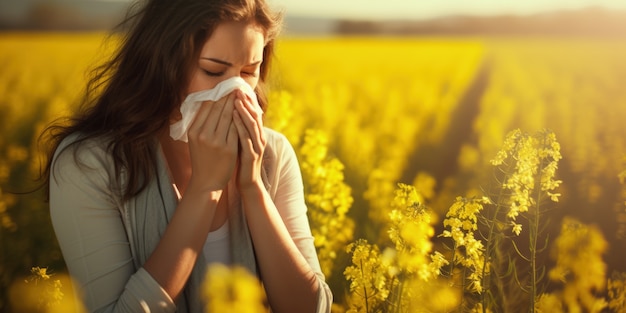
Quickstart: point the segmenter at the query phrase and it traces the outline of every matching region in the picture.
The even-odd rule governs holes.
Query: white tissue
[[[249,96],[255,103],[255,107],[261,115],[263,112],[259,105],[254,91],[247,82],[240,77],[236,76],[218,83],[213,89],[205,90],[189,94],[180,107],[180,111],[182,115],[182,119],[170,125],[170,136],[175,140],[180,140],[184,142],[188,141],[187,133],[190,126],[201,106],[204,101],[217,101],[234,90],[239,89]]]

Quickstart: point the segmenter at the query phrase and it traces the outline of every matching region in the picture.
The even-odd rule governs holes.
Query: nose
[[[241,70],[234,67],[230,67],[226,72],[224,76],[224,80],[229,79],[233,77],[238,77],[243,78],[241,74]]]
[[[239,69],[231,68],[226,71],[222,77],[224,79],[221,81],[226,80],[234,77],[238,77],[242,79],[248,83],[248,84],[254,88],[256,84],[256,82],[255,78],[244,74],[243,69]]]

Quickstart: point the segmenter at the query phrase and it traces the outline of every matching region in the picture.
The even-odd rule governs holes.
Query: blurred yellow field
[[[428,312],[467,311],[487,306],[496,312],[519,305],[538,307],[560,301],[572,311],[575,305],[558,291],[575,285],[579,293],[592,293],[596,302],[579,304],[581,308],[606,307],[617,312],[624,308],[624,290],[611,273],[626,272],[624,248],[626,235],[626,173],[626,94],[622,85],[626,78],[626,43],[589,38],[398,38],[284,38],[278,44],[271,79],[267,125],[284,133],[299,153],[312,228],[322,267],[335,294],[335,311],[368,312],[388,302],[401,313],[419,309]],[[32,188],[40,163],[37,137],[42,128],[56,118],[70,114],[75,109],[90,68],[108,56],[115,45],[114,37],[105,43],[103,34],[58,34],[0,33],[0,291],[0,310],[8,305],[8,291],[35,266],[47,266],[62,274],[65,268],[51,227],[41,192],[24,195],[10,193]],[[552,277],[565,268],[566,230],[575,225],[584,238],[597,238],[597,256],[599,284],[581,285],[572,267],[563,286]],[[377,267],[393,268],[385,262],[393,249],[399,275],[385,274],[388,293],[372,284],[366,292],[356,292],[369,277],[354,277],[355,257],[365,250],[383,260]],[[458,250],[452,249],[454,215],[466,208],[476,208],[474,213],[464,213],[462,230],[478,239],[480,252],[469,266],[469,247],[464,247],[466,261],[459,261]],[[520,273],[502,279],[502,286],[485,269],[496,256],[516,258]],[[517,206],[515,192],[527,192],[531,207],[516,220],[498,213],[500,206]],[[505,187],[512,173],[526,173],[532,182],[526,191]],[[420,307],[397,290],[404,284],[425,304]],[[508,153],[502,165],[491,163],[500,150]],[[519,169],[530,152],[538,163]],[[437,284],[448,286],[435,295],[424,290]],[[435,304],[432,300],[446,295],[457,300]],[[527,269],[528,252],[539,266]],[[410,250],[411,259],[402,261],[401,254]],[[419,213],[404,215],[409,208]],[[507,142],[516,144],[507,151]],[[400,276],[416,279],[403,281]]]

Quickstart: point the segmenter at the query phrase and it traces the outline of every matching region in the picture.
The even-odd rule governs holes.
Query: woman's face
[[[190,83],[188,87],[188,94],[199,91],[213,88],[220,82],[232,77],[239,76],[243,79],[254,89],[258,83],[261,64],[263,60],[263,51],[265,44],[263,30],[254,23],[246,22],[223,22],[218,25],[203,46],[196,66],[192,67]]]

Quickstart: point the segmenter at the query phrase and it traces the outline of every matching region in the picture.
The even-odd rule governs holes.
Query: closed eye
[[[212,72],[207,70],[203,70],[208,76],[217,77],[221,76],[225,73],[223,72]]]

